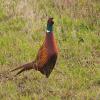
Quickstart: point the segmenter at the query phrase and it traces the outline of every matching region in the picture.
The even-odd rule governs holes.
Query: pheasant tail
[[[21,69],[16,75],[17,75],[23,72],[24,71],[31,70],[29,69],[34,69],[35,65],[34,62],[30,62],[30,63],[25,64],[12,70],[9,72],[11,72]]]

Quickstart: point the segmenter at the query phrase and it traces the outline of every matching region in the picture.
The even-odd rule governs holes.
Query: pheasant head
[[[53,18],[49,18],[47,22],[47,33],[49,33],[53,31],[53,25],[54,23]]]

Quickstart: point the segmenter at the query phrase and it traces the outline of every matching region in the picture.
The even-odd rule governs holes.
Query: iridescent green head
[[[47,33],[49,33],[53,31],[53,25],[54,23],[53,18],[49,18],[47,22]]]

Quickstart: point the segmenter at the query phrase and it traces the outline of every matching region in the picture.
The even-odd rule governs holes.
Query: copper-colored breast
[[[57,55],[58,53],[58,49],[56,41],[54,37],[54,35],[52,31],[51,33],[47,33],[46,35],[45,42],[45,46],[47,47],[48,51],[51,55],[56,53]]]

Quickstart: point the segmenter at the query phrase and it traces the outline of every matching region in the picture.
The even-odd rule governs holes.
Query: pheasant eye
[[[47,22],[50,24],[54,24],[54,21],[50,20]]]

